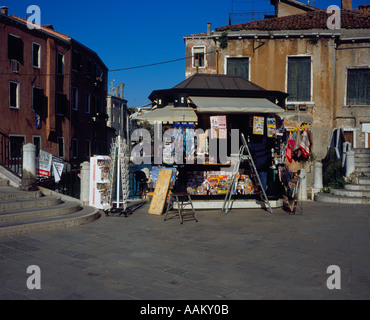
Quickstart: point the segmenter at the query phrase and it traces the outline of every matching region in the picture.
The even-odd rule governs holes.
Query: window
[[[41,146],[41,137],[39,136],[32,136],[32,142],[36,147],[36,156],[37,158],[42,147]]]
[[[92,103],[93,111],[92,109],[93,114],[96,114],[97,112],[97,99],[95,95],[93,95],[92,98]]]
[[[57,92],[56,95],[56,115],[63,116],[66,114],[66,110],[67,102],[66,95],[60,92]]]
[[[35,111],[42,111],[44,106],[44,96],[42,88],[34,87],[32,89],[32,110]]]
[[[10,34],[8,34],[8,59],[13,60],[15,60],[22,64],[23,64],[23,43],[22,39],[14,35]]]
[[[358,68],[354,69],[347,69],[347,94],[346,105],[370,105],[370,68]]]
[[[82,58],[80,53],[76,51],[73,51],[72,56],[72,68],[74,72],[81,72],[82,70]]]
[[[39,44],[35,43],[33,43],[32,46],[32,55],[33,67],[38,68],[42,67],[41,66],[41,46]]]
[[[91,145],[90,140],[85,140],[85,153],[86,157],[90,157],[91,153]]]
[[[77,158],[78,156],[78,140],[74,138],[73,140],[72,138],[72,156],[73,158]]]
[[[64,55],[60,53],[57,53],[57,74],[62,75],[64,74]]]
[[[288,74],[287,83],[288,101],[307,102],[311,102],[311,57],[288,57]]]
[[[78,110],[78,88],[74,87],[72,89],[72,109],[74,110]]]
[[[229,75],[233,75],[240,76],[247,80],[249,80],[249,60],[248,56],[243,58],[227,58],[227,74]]]
[[[64,158],[64,139],[63,137],[59,137],[57,138],[58,150],[58,157],[63,158]]]
[[[9,107],[12,108],[19,108],[19,84],[16,82],[10,81],[9,84]]]
[[[87,93],[86,96],[86,108],[85,112],[89,114],[90,112],[91,101],[91,97],[90,93]]]
[[[94,77],[96,73],[95,66],[95,65],[91,59],[87,59],[87,72],[86,76],[89,78]]]
[[[194,47],[193,50],[193,67],[205,67],[205,47]]]
[[[22,154],[22,148],[25,143],[25,136],[21,135],[9,135],[10,140],[9,143],[9,153],[12,159],[17,158],[21,158]]]

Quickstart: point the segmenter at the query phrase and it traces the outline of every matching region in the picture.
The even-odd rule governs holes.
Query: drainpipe
[[[335,38],[334,39],[334,62],[333,79],[332,95],[333,103],[333,125],[334,127],[334,122],[336,118],[336,94],[335,96],[336,89],[335,91],[336,85],[336,54],[337,46]]]

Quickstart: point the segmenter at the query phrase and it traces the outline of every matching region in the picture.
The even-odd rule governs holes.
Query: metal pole
[[[120,156],[121,152],[120,147],[120,135],[118,135],[117,140],[118,148],[118,152],[116,161],[117,165],[117,182],[116,186],[117,190],[117,197],[116,208],[119,208],[120,200]]]

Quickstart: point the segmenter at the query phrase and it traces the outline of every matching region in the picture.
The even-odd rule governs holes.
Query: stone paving
[[[148,204],[135,211],[129,216],[104,216],[95,222],[71,228],[0,238],[0,300],[25,299],[61,299],[183,300],[218,300],[307,299],[370,299],[370,211],[367,205],[343,205],[305,201],[297,215],[289,215],[281,209],[275,209],[273,215],[261,209],[233,209],[226,216],[219,210],[197,211],[199,222],[187,221],[181,226],[178,216],[163,222],[163,216],[148,215]],[[35,273],[26,273],[29,265],[37,265],[41,270],[40,289],[28,289],[27,281]],[[328,289],[327,280],[332,274],[326,271],[331,264],[340,267],[340,275],[335,283],[340,289]]]

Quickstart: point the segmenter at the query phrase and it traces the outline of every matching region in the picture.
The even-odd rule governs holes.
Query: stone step
[[[28,220],[33,219],[37,219],[47,217],[61,216],[77,212],[77,211],[81,210],[81,206],[77,203],[73,202],[63,202],[53,206],[48,206],[36,208],[23,209],[15,210],[0,212],[0,223],[6,223],[20,221],[27,219]]]
[[[355,190],[360,191],[358,190],[370,191],[370,185],[351,184],[346,184],[345,187],[346,190]]]
[[[9,200],[5,201],[0,201],[0,212],[5,212],[13,210],[19,210],[33,208],[48,207],[58,205],[62,202],[60,198],[59,197],[51,196],[44,196],[46,197],[41,197],[37,198]]]
[[[358,184],[363,185],[370,185],[370,177],[358,177]]]
[[[14,222],[0,223],[0,236],[11,236],[11,235],[42,231],[51,230],[58,228],[64,228],[71,227],[88,223],[94,221],[100,217],[100,213],[98,209],[91,207],[83,207],[80,211],[70,214],[62,216],[58,216],[36,219],[26,220]]]
[[[0,179],[0,187],[5,187],[9,186],[9,181],[4,179]]]
[[[8,186],[6,187],[0,187],[0,201],[12,201],[20,199],[29,199],[42,197],[42,192],[38,190],[36,191],[22,191],[13,187]]]
[[[355,165],[360,164],[366,164],[370,165],[370,157],[355,157]]]
[[[332,189],[330,190],[331,194],[332,194],[344,197],[369,197],[370,199],[370,191],[364,190],[358,190],[340,189]]]
[[[334,203],[345,204],[370,204],[370,197],[346,197],[325,193],[318,193],[314,196],[315,201],[322,202]]]
[[[359,166],[361,167],[355,166],[355,173],[358,174],[362,174],[362,173],[366,175],[366,176],[369,175],[370,175],[370,167],[365,167]]]
[[[359,163],[361,164],[356,164],[355,167],[355,169],[366,170],[368,168],[370,168],[370,163]]]
[[[355,149],[351,149],[354,151],[355,155],[358,154],[370,154],[370,148],[353,148]]]
[[[355,159],[369,159],[370,157],[370,153],[355,153]]]
[[[82,206],[77,199],[69,199],[61,200],[61,196],[57,194],[47,195],[40,191],[23,191],[18,188],[13,187],[5,184],[0,187],[0,236],[8,236],[17,234],[42,231],[65,227],[69,227],[87,223],[100,218],[100,211],[95,208],[87,206]]]

